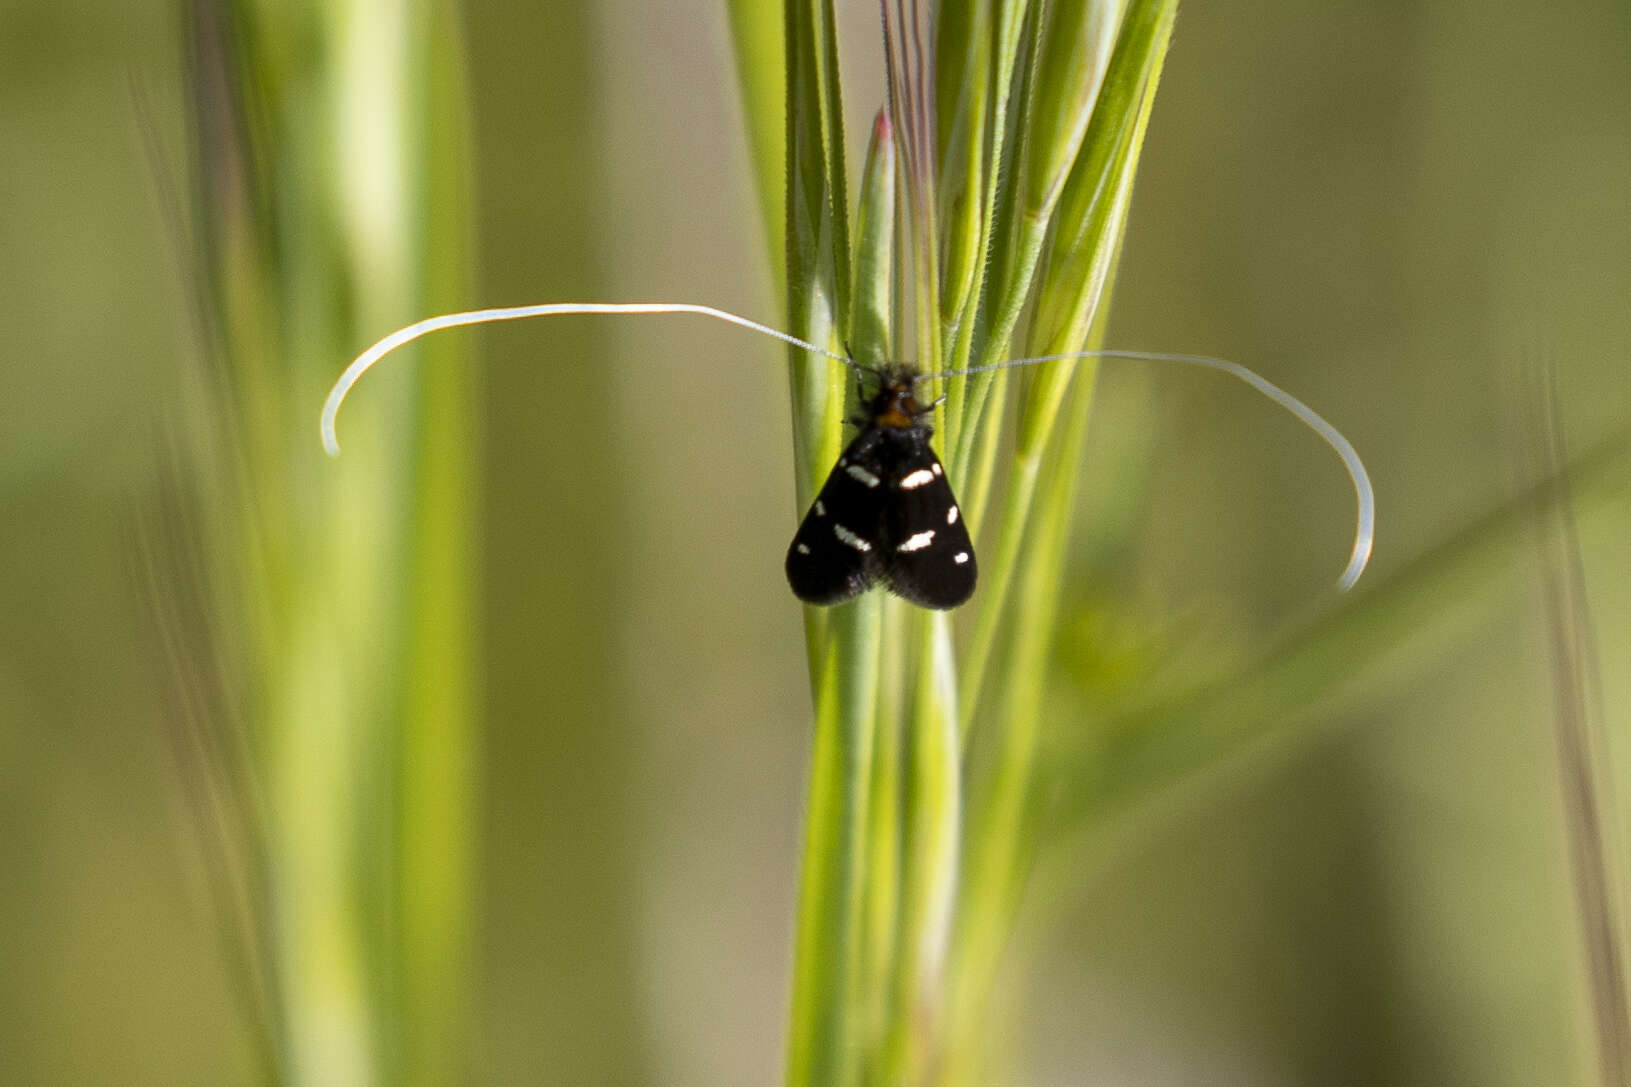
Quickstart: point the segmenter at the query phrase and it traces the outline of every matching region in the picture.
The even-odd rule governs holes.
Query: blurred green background
[[[1058,704],[1084,707],[1256,654],[1298,617],[1338,612],[1510,497],[1526,471],[1529,367],[1552,364],[1572,448],[1613,440],[1631,421],[1631,7],[1605,2],[1244,0],[1184,8],[1156,107],[1115,301],[1112,346],[1216,354],[1251,365],[1329,416],[1364,454],[1379,491],[1377,559],[1352,601],[1333,594],[1352,525],[1338,464],[1306,434],[1242,389],[1204,374],[1107,364],[1081,504],[1080,552],[1066,602]],[[779,566],[795,518],[781,349],[707,321],[567,319],[460,333],[479,359],[479,770],[467,1080],[492,1083],[763,1084],[779,1079],[809,714],[801,622]],[[1560,1085],[1593,1082],[1594,1060],[1553,737],[1553,702],[1535,548],[1522,533],[1456,584],[1436,582],[1395,621],[1350,632],[1355,668],[1330,659],[1284,727],[1095,828],[1049,872],[1063,898],[1035,910],[1018,944],[1003,1041],[1027,1083]],[[181,177],[179,16],[168,3],[0,1],[0,552],[0,1082],[146,1084],[251,1082],[256,1074],[252,1026],[234,999],[143,591],[134,572],[131,514],[163,502],[151,405],[195,343],[182,249],[159,194]],[[774,322],[778,310],[750,180],[724,11],[712,3],[465,5],[478,267],[467,303],[661,299],[706,302]],[[1578,513],[1603,683],[1609,777],[1626,793],[1624,728],[1631,705],[1631,520],[1623,461]],[[851,138],[863,137],[882,88],[873,4],[841,4]],[[176,178],[161,179],[145,146],[144,108]],[[1608,809],[1613,853],[1626,836],[1623,809]]]

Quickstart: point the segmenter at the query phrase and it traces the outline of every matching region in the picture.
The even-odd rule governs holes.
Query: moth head
[[[925,425],[924,418],[932,413],[933,405],[924,405],[916,398],[915,391],[917,376],[905,371],[884,371],[879,373],[879,390],[868,403],[868,419],[874,426],[902,429],[922,429]]]

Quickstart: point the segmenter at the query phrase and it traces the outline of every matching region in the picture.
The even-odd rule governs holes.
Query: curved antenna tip
[[[321,411],[319,425],[321,443],[326,454],[331,458],[338,458],[341,451],[337,436],[337,415],[347,393],[363,369],[372,363],[366,354],[348,368],[330,392]]]
[[[1337,582],[1337,591],[1344,592],[1351,590],[1366,570],[1372,553],[1373,545],[1373,537],[1367,534],[1356,539],[1349,562]]]

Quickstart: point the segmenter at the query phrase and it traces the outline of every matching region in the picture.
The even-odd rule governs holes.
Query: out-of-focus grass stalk
[[[475,819],[478,763],[475,609],[477,455],[471,368],[459,343],[445,339],[426,345],[418,398],[408,608],[400,753],[397,758],[397,865],[399,999],[395,1002],[400,1056],[393,1079],[401,1083],[443,1084],[463,1078],[468,1008],[473,997],[469,967],[473,950],[473,911],[478,868]],[[471,146],[462,34],[454,5],[436,2],[418,16],[416,70],[425,84],[415,123],[422,127],[422,301],[425,311],[442,312],[463,304],[472,275]]]
[[[1558,480],[1535,511],[1541,572],[1541,590],[1549,644],[1555,713],[1553,723],[1564,818],[1597,1052],[1600,1082],[1606,1087],[1621,1087],[1631,1081],[1631,1006],[1628,1002],[1620,914],[1621,891],[1611,819],[1604,815],[1612,796],[1603,724],[1603,695],[1597,635],[1588,595],[1574,502],[1567,470],[1567,450],[1553,371],[1540,378],[1530,415],[1532,473]]]
[[[234,466],[231,510],[210,547],[240,556],[233,584],[220,586],[253,619],[240,666],[266,839],[268,928],[285,1036],[283,1078],[294,1083],[444,1082],[457,1076],[467,956],[472,748],[469,609],[472,500],[467,398],[448,343],[427,378],[401,366],[355,414],[346,458],[330,463],[314,440],[312,415],[337,366],[380,331],[463,298],[468,208],[458,37],[449,4],[378,0],[331,3],[193,0],[199,55],[220,62],[221,82],[195,81],[200,97],[199,219],[224,400],[218,463]]]

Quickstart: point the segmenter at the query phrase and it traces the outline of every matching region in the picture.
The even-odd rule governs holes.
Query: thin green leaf
[[[918,678],[914,693],[907,740],[906,793],[901,905],[893,999],[894,1024],[882,1062],[886,1083],[920,1083],[937,1064],[945,1030],[944,992],[951,953],[952,924],[958,889],[962,819],[962,793],[955,662],[948,614],[919,610],[914,617],[913,642],[920,648]]]
[[[1140,0],[1130,8],[1109,67],[1081,160],[1065,188],[1058,234],[1048,247],[1046,273],[1037,293],[1036,330],[1029,343],[1038,355],[1078,350],[1096,316],[1124,224],[1139,151],[1176,10],[1176,0]],[[1051,436],[1059,407],[1074,377],[1090,382],[1096,366],[1067,363],[1040,366],[1027,394],[994,557],[984,568],[984,601],[965,666],[961,696],[965,713],[975,714],[1006,606],[1008,591],[1023,547],[1043,452]]]
[[[897,231],[895,190],[896,155],[892,129],[887,112],[881,110],[876,117],[864,169],[856,225],[856,246],[849,346],[859,360],[875,366],[888,359],[892,344],[894,293],[894,242]]]
[[[850,252],[839,80],[831,0],[788,0],[785,10],[786,78],[786,234],[788,330],[809,342],[836,348],[846,336]],[[796,511],[801,514],[808,506],[828,467],[838,458],[848,373],[830,360],[789,349]],[[820,656],[825,641],[826,616],[823,609],[805,608],[806,645],[812,686],[816,684],[825,665]]]
[[[907,240],[903,254],[912,280],[908,296],[913,322],[918,369],[929,373],[940,369],[939,300],[940,252],[937,187],[938,181],[937,127],[934,94],[934,51],[924,52],[923,42],[933,42],[933,29],[925,7],[896,0],[882,0],[886,71],[891,119],[899,146],[901,201]]]
[[[1138,29],[1141,22],[1151,26],[1165,10],[1170,21],[1173,6],[1153,3],[1133,3],[1124,24],[1121,4],[1092,0],[1055,0],[1049,9],[1035,91],[1028,120],[1028,149],[1023,200],[1027,216],[1046,220],[1057,203],[1085,142],[1091,149],[1097,144],[1086,139],[1091,121],[1097,116],[1116,116],[1114,108],[1102,115],[1096,108],[1107,75],[1112,48],[1135,62],[1123,70],[1146,71],[1139,61],[1150,54],[1150,38]]]
[[[867,977],[862,965],[868,927],[864,896],[877,708],[881,603],[877,594],[868,594],[832,609],[824,672],[819,685],[796,939],[787,1077],[789,1087],[825,1087],[855,1083],[859,1069],[856,1036],[865,1025],[852,1011],[864,1004],[861,993]]]
[[[991,118],[983,168],[984,204],[977,247],[980,257],[969,292],[963,299],[949,353],[953,368],[965,368],[977,353],[982,364],[1005,352],[1029,290],[1029,282],[1048,224],[1023,215],[1018,183],[1030,137],[1028,125],[1039,45],[1038,25],[1043,14],[1025,0],[999,0],[994,19],[995,40],[989,45],[995,57],[993,78],[983,95],[988,100]],[[949,472],[962,479],[976,443],[992,444],[1001,413],[984,411],[992,387],[1007,381],[1006,375],[994,373],[949,382],[945,440]],[[982,524],[986,489],[976,478],[974,488],[963,496],[974,524]],[[977,98],[982,92],[976,87],[969,90]]]
[[[946,238],[946,255],[942,273],[941,326],[954,333],[975,287],[976,275],[983,266],[981,235],[989,218],[986,205],[988,142],[991,105],[990,40],[991,0],[959,0],[941,5],[936,37],[938,62],[936,95],[942,172],[939,182],[940,214]],[[949,367],[957,368],[956,355],[947,354]],[[952,351],[952,344],[945,343],[943,353]]]
[[[772,5],[758,0],[727,0],[737,76],[747,124],[749,151],[771,268],[779,284],[786,273],[785,234],[783,229],[787,123],[785,16]]]
[[[790,0],[786,8],[787,80],[787,274],[789,331],[810,342],[837,348],[848,333],[845,309],[850,297],[850,246],[842,119],[833,16],[830,0]],[[836,363],[790,348],[793,401],[794,445],[798,510],[807,507],[830,464],[836,459],[844,399],[845,374]]]

